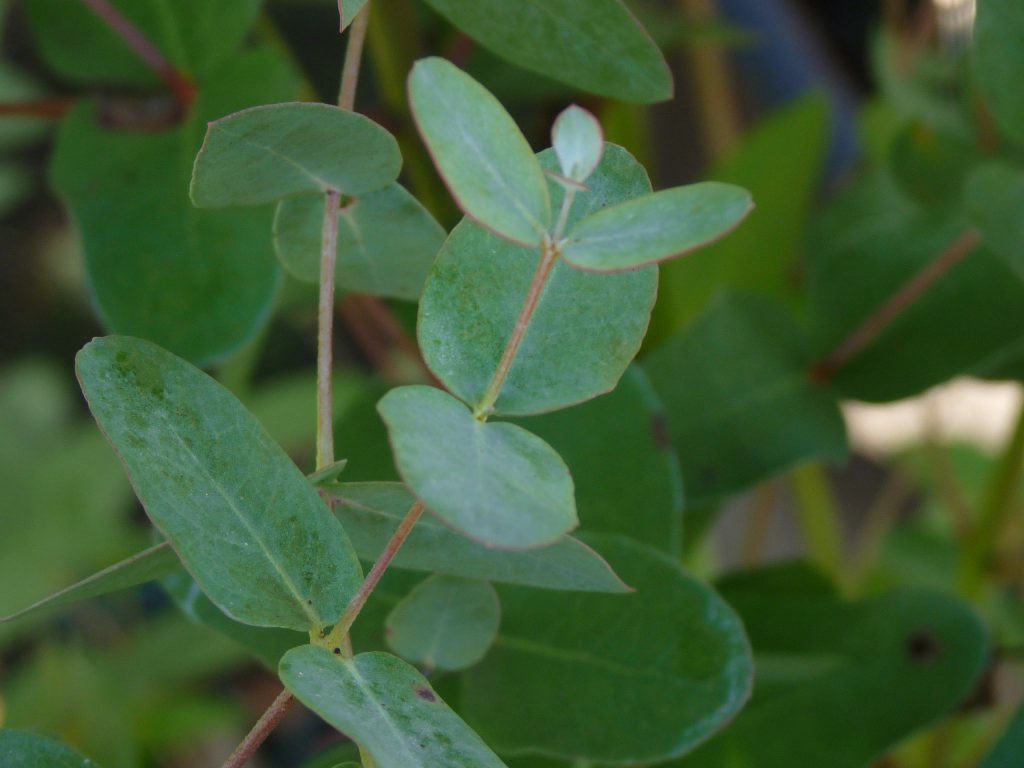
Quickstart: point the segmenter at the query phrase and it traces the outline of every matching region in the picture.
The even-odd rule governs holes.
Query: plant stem
[[[223,768],[243,768],[270,734],[282,720],[293,705],[295,701],[291,693],[283,689],[223,765]]]
[[[980,587],[994,547],[1010,516],[1019,497],[1024,470],[1024,405],[1022,405],[1013,433],[994,471],[979,510],[979,515],[964,548],[960,579],[963,590],[968,594],[975,594]]]
[[[338,98],[338,106],[342,109],[351,111],[354,107],[369,17],[369,3],[356,16],[350,26],[348,44],[346,50]]]
[[[73,99],[61,99],[45,99],[41,100],[0,104],[0,116],[25,117],[53,119],[62,119],[74,107],[75,103]]]
[[[317,436],[316,469],[320,470],[334,462],[333,412],[333,328],[338,226],[338,212],[340,201],[340,193],[333,190],[326,193],[325,198],[321,245],[321,259],[318,330],[317,373]]]
[[[196,88],[193,82],[175,68],[154,44],[135,25],[107,0],[81,0],[81,2],[106,23],[173,92],[182,108],[187,109],[195,99]]]
[[[969,230],[958,238],[934,260],[910,280],[894,295],[874,313],[870,316],[829,355],[814,366],[811,372],[812,379],[816,381],[826,381],[858,355],[937,282],[941,278],[967,257],[981,241],[981,234],[976,230]]]
[[[426,507],[418,500],[409,510],[355,594],[341,617],[326,640],[324,644],[340,653],[341,643],[389,566],[421,517]]]
[[[488,389],[474,411],[474,416],[478,419],[485,420],[492,412],[520,348],[537,307],[544,288],[558,258],[558,250],[551,241],[546,241],[542,249],[537,269],[530,286],[527,297]]]

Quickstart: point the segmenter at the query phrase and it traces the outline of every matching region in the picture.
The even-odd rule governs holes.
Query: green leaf
[[[738,610],[751,637],[758,672],[754,696],[732,726],[688,758],[671,764],[672,768],[716,768],[731,764],[760,768],[790,768],[794,766],[828,766],[832,768],[862,768],[880,758],[891,747],[914,732],[932,724],[968,695],[985,667],[988,653],[985,629],[964,604],[932,592],[895,593],[861,602],[843,602],[819,579],[791,566],[777,566],[728,577],[721,585],[722,594]]]
[[[77,368],[83,391],[100,426],[120,454],[144,508],[210,598],[229,615],[245,623],[317,632],[336,621],[362,579],[359,564],[342,528],[295,465],[229,391],[197,369],[151,343],[121,336],[93,340],[78,355]]]
[[[393,561],[393,568],[439,573],[470,579],[479,579],[560,590],[598,592],[627,592],[628,588],[601,557],[589,547],[571,536],[564,537],[549,546],[522,551],[497,550],[482,545],[460,535],[438,521],[425,516],[418,523]],[[335,509],[361,558],[367,561],[376,560],[399,524],[416,500],[401,483],[348,483],[326,489],[336,503]]]
[[[487,546],[512,549],[525,549],[551,544],[577,525],[572,478],[558,454],[542,440],[514,424],[479,422],[463,403],[443,391],[425,386],[409,386],[391,390],[377,406],[387,426],[397,466],[404,480],[427,507],[446,523]]]
[[[738,617],[711,589],[689,576],[671,559],[650,548],[621,537],[588,537],[637,590],[634,594],[616,596],[567,594],[508,587],[499,588],[503,621],[495,645],[482,662],[463,674],[463,705],[466,718],[498,751],[627,764],[655,762],[686,752],[727,723],[746,701],[753,671],[749,647]],[[641,711],[644,717],[626,716]]]
[[[443,58],[428,58],[417,62],[409,77],[409,99],[418,128],[442,176],[460,208],[471,218],[508,240],[531,246],[539,245],[552,220],[547,183],[529,145],[511,117],[493,95],[468,75]]]
[[[750,190],[758,205],[736,232],[702,252],[699,258],[675,260],[661,265],[661,287],[647,344],[659,343],[697,317],[722,289],[756,291],[795,305],[799,297],[792,276],[799,271],[808,218],[818,199],[830,133],[828,103],[820,94],[811,94],[762,121],[737,148],[711,171],[710,179],[735,184]]]
[[[267,99],[289,97],[296,86],[288,63],[267,48],[236,56],[205,80],[194,109],[182,126],[155,132],[108,129],[106,110],[94,102],[82,102],[61,124],[51,168],[52,182],[66,201],[82,237],[89,284],[103,323],[113,331],[147,338],[197,363],[211,363],[243,345],[268,318],[281,275],[267,235],[271,226],[271,211],[264,209],[212,212],[195,210],[187,198],[192,159],[201,141],[205,121]]]
[[[722,238],[740,224],[754,206],[749,193],[742,188],[717,182],[704,182],[658,192],[604,209],[577,223],[568,233],[561,252],[568,263],[578,268],[601,272],[615,272],[635,269],[689,253]]]
[[[531,0],[511,6],[501,0],[427,0],[428,4],[463,31],[503,58],[527,69],[597,94],[635,102],[656,102],[671,98],[673,89],[671,72],[661,53],[645,31],[620,0]]]
[[[175,0],[172,4],[155,0],[111,0],[112,4],[179,70],[189,75],[202,77],[230,61],[258,16],[262,0],[232,0],[228,2],[211,2],[207,0]],[[98,81],[118,84],[155,85],[159,82],[152,70],[126,43],[83,3],[69,3],[64,0],[26,0],[25,5],[34,35],[46,63],[60,76],[78,83],[93,84]]]
[[[355,17],[366,4],[368,0],[338,0],[340,23],[340,30],[343,31],[351,24]]]
[[[501,613],[498,597],[493,587],[487,582],[435,575],[422,582],[393,609],[386,620],[387,642],[393,651],[407,660],[431,670],[451,671],[464,669],[479,662],[491,646],[497,634]]]
[[[993,750],[981,765],[981,768],[1015,768],[1024,752],[1024,706],[1022,706],[1012,720]]]
[[[378,768],[501,768],[505,765],[470,728],[444,703],[425,678],[412,667],[390,654],[376,652],[360,654],[352,659],[342,659],[319,647],[307,645],[290,651],[282,660],[279,673],[286,687],[304,704],[368,750]]]
[[[641,368],[633,365],[613,392],[578,406],[521,421],[522,425],[545,440],[563,457],[573,477],[586,479],[576,487],[576,503],[583,531],[619,533],[676,556],[681,553],[683,525],[683,480],[678,457],[670,441],[664,407]]]
[[[585,273],[560,261],[553,269],[495,407],[496,415],[527,415],[572,405],[613,389],[638,350],[646,329],[657,288],[657,269],[650,268],[631,273],[610,275]],[[420,303],[418,336],[427,364],[448,389],[474,407],[482,401],[516,325],[539,261],[538,251],[505,242],[468,220],[456,226],[437,258]],[[622,148],[607,144],[600,166],[588,180],[590,191],[578,193],[569,220],[570,225],[603,207],[650,193],[650,183],[643,168]],[[542,167],[557,172],[558,166],[553,150],[539,154]],[[553,211],[560,206],[565,190],[551,181]]]
[[[446,237],[446,232],[423,206],[399,184],[394,184],[352,200],[338,210],[337,282],[340,288],[348,291],[411,300],[418,299],[431,266]],[[324,212],[324,197],[306,195],[283,200],[278,206],[274,224],[274,244],[279,260],[294,277],[307,282],[319,282],[321,232]]]
[[[981,246],[937,281],[864,350],[835,374],[831,384],[845,397],[870,401],[887,401],[909,397],[957,375],[971,371],[985,371],[1007,357],[1020,353],[1024,339],[1024,284],[1003,260]],[[873,175],[855,185],[826,211],[810,230],[807,267],[807,321],[814,334],[813,346],[817,357],[828,355],[869,317],[972,227],[963,214],[945,209],[926,211],[907,201],[883,176]]]
[[[5,768],[98,768],[97,764],[56,740],[26,732],[6,729],[0,729],[0,759]]]
[[[190,192],[193,203],[202,208],[258,205],[301,193],[334,191],[354,196],[362,195],[385,187],[396,179],[401,169],[401,155],[395,138],[378,124],[362,115],[325,104],[295,102],[258,106],[235,113],[210,123],[202,146],[195,160]]]
[[[968,213],[982,234],[987,247],[1007,264],[1024,281],[1024,177],[1019,170],[1009,165],[990,163],[979,168],[970,175],[965,190],[965,202]]]
[[[134,555],[17,612],[0,618],[0,623],[17,620],[72,604],[77,602],[139,585],[162,577],[178,570],[181,564],[173,550],[165,544],[160,544]]]
[[[573,104],[559,115],[552,128],[552,145],[559,162],[562,174],[569,179],[583,183],[595,171],[599,164],[604,151],[604,138],[601,124],[593,114]]]
[[[663,400],[668,418],[668,432],[680,458],[688,500],[695,504],[714,501],[751,486],[769,476],[814,458],[843,459],[847,453],[844,425],[836,400],[825,390],[813,384],[808,373],[808,356],[800,329],[784,311],[766,299],[725,294],[699,318],[645,358],[645,368],[654,387]]]
[[[1024,76],[1024,53],[1019,44],[1024,32],[1024,6],[1014,0],[985,0],[979,4],[974,30],[973,61],[978,88],[987,100],[997,124],[1004,134],[1018,142],[1024,142],[1024,95],[1019,86]]]

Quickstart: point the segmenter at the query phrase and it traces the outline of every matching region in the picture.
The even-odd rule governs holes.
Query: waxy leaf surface
[[[724,295],[700,317],[646,357],[644,368],[665,405],[667,432],[679,455],[688,500],[698,503],[714,501],[751,486],[766,477],[815,458],[840,459],[846,455],[845,427],[836,401],[828,391],[811,382],[808,372],[808,353],[799,328],[787,314],[770,301],[750,296]]]
[[[379,768],[504,768],[504,764],[491,750],[445,703],[421,674],[405,662],[390,654],[375,652],[360,654],[351,659],[343,659],[320,647],[307,645],[290,651],[281,661],[279,674],[286,687],[303,703],[330,724],[355,740],[368,751]]]
[[[656,762],[687,752],[727,723],[747,699],[753,671],[749,648],[740,619],[711,589],[685,573],[672,559],[626,538],[587,536],[637,591],[627,595],[572,595],[508,587],[499,588],[503,622],[494,646],[481,663],[463,673],[462,705],[467,719],[495,749],[517,754],[533,753],[569,759],[631,764]]]
[[[401,168],[401,157],[396,140],[385,129],[362,115],[325,104],[295,102],[254,107],[209,123],[203,146],[196,157],[190,191],[193,202],[202,208],[257,205],[300,193],[335,191],[356,197],[379,189],[396,180]]]
[[[339,228],[337,250],[336,281],[340,288],[347,291],[411,300],[418,299],[431,266],[446,237],[446,232],[420,203],[400,185],[393,184],[353,200],[338,210]],[[293,276],[307,282],[319,282],[321,234],[324,212],[323,195],[302,195],[279,202],[274,223],[274,245],[278,258]]]
[[[386,640],[393,651],[407,660],[428,669],[451,671],[464,669],[480,661],[495,639],[500,621],[500,604],[494,588],[488,582],[436,575],[426,579],[396,605],[386,620]]]
[[[576,538],[567,535],[549,546],[520,551],[493,549],[463,536],[432,517],[424,516],[417,524],[393,561],[393,568],[439,573],[455,576],[560,590],[594,592],[627,592],[628,588],[599,554]],[[347,483],[325,489],[336,503],[335,511],[349,535],[358,554],[365,561],[375,561],[415,500],[402,483]]]
[[[12,621],[59,608],[84,600],[129,588],[154,580],[175,572],[181,567],[178,557],[167,544],[159,544],[113,565],[16,613],[0,618],[0,622]]]
[[[65,200],[82,239],[88,281],[101,319],[112,331],[146,338],[198,364],[210,363],[237,349],[257,331],[270,313],[281,275],[269,240],[272,210],[201,211],[189,203],[188,188],[194,155],[201,142],[206,121],[268,99],[289,98],[296,86],[291,69],[276,53],[264,49],[237,55],[205,80],[196,104],[183,125],[153,132],[118,129],[106,124],[118,116],[96,102],[84,101],[61,123],[51,167],[52,182]]]
[[[625,274],[597,274],[582,272],[559,260],[552,271],[495,406],[495,415],[526,415],[559,409],[589,399],[614,388],[641,345],[657,290],[657,269],[652,267]],[[506,242],[468,220],[455,227],[437,258],[420,302],[418,336],[428,366],[452,392],[474,407],[484,398],[519,317],[540,259],[538,251]],[[609,143],[597,171],[586,181],[590,191],[577,193],[568,225],[602,208],[651,192],[646,172],[627,151]],[[558,172],[557,159],[551,149],[538,156],[544,168]],[[549,182],[554,211],[561,206],[564,190],[555,182]]]
[[[201,371],[149,342],[121,336],[94,340],[81,351],[76,361],[79,379],[94,416],[124,462],[142,505],[207,595],[229,615],[247,624],[317,631],[337,620],[361,580],[361,569],[343,529],[295,465],[231,393]]]
[[[561,251],[567,262],[578,268],[603,272],[612,272],[634,269],[688,253],[722,238],[738,225],[753,208],[749,193],[742,188],[717,182],[704,182],[696,184],[665,190],[604,209],[579,222],[569,232]]]
[[[547,443],[518,426],[506,423],[483,423],[477,420],[463,403],[441,390],[425,386],[409,386],[391,390],[377,406],[387,426],[398,470],[415,495],[445,523],[488,546],[512,549],[526,549],[551,544],[577,525],[572,479],[562,459]]]
[[[511,117],[493,95],[468,75],[446,60],[431,57],[417,62],[409,76],[409,99],[418,128],[442,176],[460,207],[468,216],[506,239],[527,245],[539,245],[552,220],[548,187],[542,171],[528,143]]]
[[[522,67],[594,93],[634,102],[655,102],[671,98],[673,90],[671,73],[661,53],[646,32],[620,0],[528,0],[511,6],[502,0],[427,0],[428,4],[463,31],[500,56]]]
[[[51,738],[27,732],[8,729],[0,729],[0,763],[6,768],[100,768],[97,764],[62,743]]]
[[[552,146],[559,161],[562,175],[578,182],[585,182],[598,166],[604,150],[604,139],[602,127],[594,115],[577,106],[573,105],[562,112],[555,121],[552,130]]]
[[[860,602],[844,602],[826,584],[804,576],[787,564],[735,575],[721,583],[720,590],[742,617],[753,644],[757,676],[753,697],[731,726],[688,758],[669,765],[673,768],[716,768],[732,764],[761,768],[791,768],[795,766],[828,766],[832,768],[862,768],[875,762],[905,737],[936,722],[972,691],[987,662],[988,643],[984,627],[965,605],[939,593],[899,592]]]

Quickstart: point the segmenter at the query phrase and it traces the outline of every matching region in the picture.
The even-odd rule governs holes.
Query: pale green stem
[[[824,470],[821,466],[812,464],[797,469],[792,475],[799,519],[810,561],[833,577],[838,584],[843,582],[842,534],[838,510]]]

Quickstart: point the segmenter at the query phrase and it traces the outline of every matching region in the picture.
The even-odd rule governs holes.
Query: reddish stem
[[[196,95],[196,88],[193,82],[177,70],[153,43],[145,35],[142,31],[107,0],[80,0],[84,4],[115,32],[170,89],[185,110],[192,105]]]
[[[826,381],[859,354],[921,297],[941,278],[967,257],[982,240],[980,233],[970,229],[955,241],[933,261],[910,280],[894,295],[874,313],[870,316],[829,355],[814,366],[811,371],[811,379],[818,382]]]
[[[283,689],[224,764],[222,768],[243,768],[288,712],[296,701],[290,692]]]
[[[71,99],[45,99],[43,100],[0,104],[0,116],[14,116],[53,119],[61,119],[75,106],[75,101]]]

